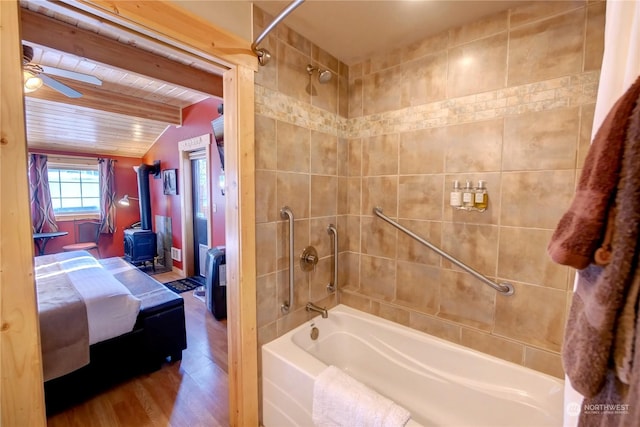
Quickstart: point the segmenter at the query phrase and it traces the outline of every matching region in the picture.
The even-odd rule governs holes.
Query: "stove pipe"
[[[150,193],[149,174],[158,175],[160,170],[159,162],[157,162],[153,165],[141,164],[137,170],[137,174],[139,197],[141,228],[143,230],[152,230],[152,225],[151,206]]]

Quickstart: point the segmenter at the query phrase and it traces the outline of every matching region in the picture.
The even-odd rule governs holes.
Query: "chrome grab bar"
[[[375,207],[372,212],[382,219],[400,230],[437,253],[438,254],[464,270],[476,278],[505,296],[509,296],[514,294],[514,288],[512,284],[506,283],[497,283],[492,281],[477,271],[437,247],[388,217],[382,213],[382,209],[379,207]]]
[[[287,313],[293,305],[294,297],[294,260],[294,216],[292,211],[287,205],[280,209],[280,214],[283,219],[288,218],[289,222],[289,300],[284,302],[281,306],[281,310],[283,313]]]
[[[295,0],[284,9],[280,13],[263,31],[254,41],[251,46],[252,51],[258,58],[259,65],[265,66],[271,58],[270,52],[264,48],[258,48],[257,45],[287,16],[297,7],[305,1],[303,0]]]
[[[332,236],[333,244],[333,255],[332,262],[333,280],[328,283],[327,287],[328,292],[334,292],[337,290],[338,276],[338,235],[337,230],[333,223],[328,225],[327,230],[328,234]]]

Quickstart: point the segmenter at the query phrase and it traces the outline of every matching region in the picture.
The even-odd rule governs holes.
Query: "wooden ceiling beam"
[[[208,95],[223,98],[223,85],[221,76],[209,73],[174,61],[80,28],[25,9],[21,9],[21,23],[22,37],[24,41],[34,43],[83,58],[127,71],[147,76],[151,78],[198,91]]]
[[[70,98],[57,91],[45,86],[31,93],[25,93],[25,96],[84,107],[92,109],[132,116],[177,125],[181,125],[181,108],[179,107],[142,99],[107,90],[109,85],[105,84],[101,87],[59,77],[54,78],[60,82],[65,84],[82,93],[80,98]]]

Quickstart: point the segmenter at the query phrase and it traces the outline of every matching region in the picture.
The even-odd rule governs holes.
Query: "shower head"
[[[319,67],[315,67],[310,64],[308,64],[306,68],[307,71],[309,75],[312,75],[314,71],[317,71],[318,75],[318,81],[322,84],[328,83],[331,79],[332,77],[332,73],[330,70],[318,68]]]

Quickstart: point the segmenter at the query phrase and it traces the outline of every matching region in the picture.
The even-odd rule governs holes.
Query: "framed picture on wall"
[[[167,169],[162,171],[163,187],[163,191],[165,195],[177,195],[177,179],[176,175],[177,169]]]

